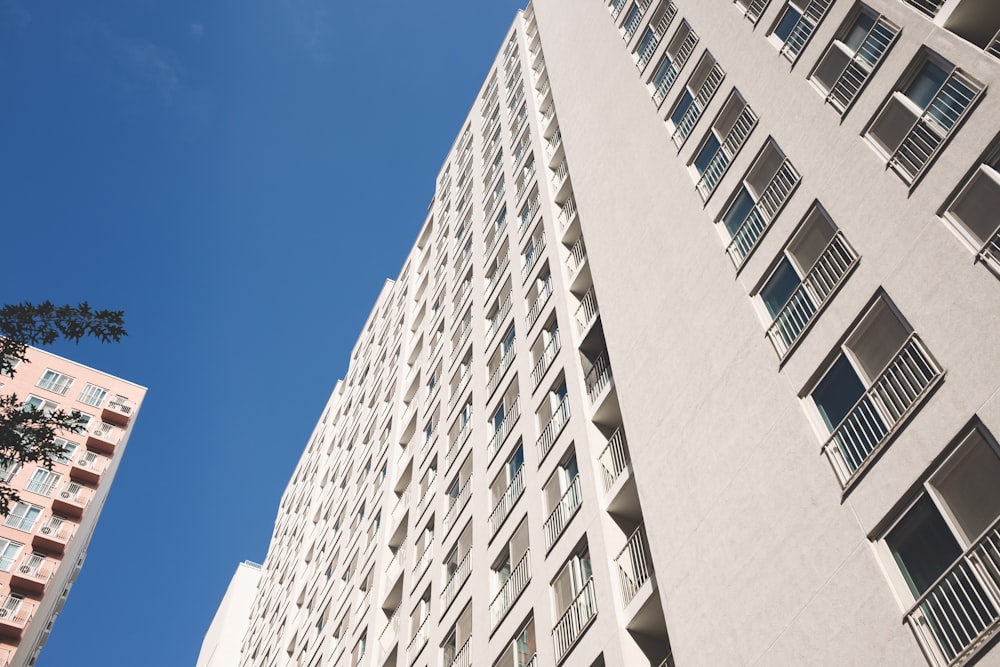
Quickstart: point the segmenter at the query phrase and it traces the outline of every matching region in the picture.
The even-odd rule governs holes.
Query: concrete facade
[[[0,471],[4,480],[16,490],[22,501],[9,508],[8,517],[0,523],[0,664],[4,667],[30,667],[34,665],[85,559],[87,549],[135,423],[146,389],[140,386],[43,351],[29,347],[28,361],[17,364],[14,377],[0,376],[0,390],[44,410],[78,411],[90,420],[83,433],[60,435],[67,453],[48,470],[37,464],[12,464]]]
[[[755,0],[537,0],[515,21],[439,177],[427,218],[399,278],[386,284],[282,501],[244,647],[242,665],[596,665],[901,665],[1000,664],[991,642],[1000,623],[1000,347],[994,333],[1000,325],[1000,176],[997,171],[1000,8],[975,0],[767,1]]]
[[[242,643],[249,625],[250,608],[255,596],[260,574],[260,565],[248,561],[240,563],[229,584],[217,611],[204,638],[196,667],[221,667],[239,664]]]

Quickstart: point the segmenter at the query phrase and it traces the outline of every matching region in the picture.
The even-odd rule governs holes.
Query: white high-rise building
[[[242,665],[504,665],[915,665],[1000,664],[994,641],[1000,619],[1000,176],[1000,74],[1000,5],[992,0],[537,0],[516,18],[437,179],[433,200],[400,276],[386,284],[282,500],[243,646]]]

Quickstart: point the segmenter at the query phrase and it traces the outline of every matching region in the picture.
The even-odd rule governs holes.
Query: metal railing
[[[464,445],[471,435],[472,429],[472,421],[471,414],[463,427],[462,427],[446,453],[446,466],[450,466],[454,461],[460,451],[462,451]]]
[[[558,190],[568,176],[568,165],[567,160],[564,158],[555,169],[551,181],[552,185],[555,190]]]
[[[654,88],[653,99],[656,104],[660,104],[665,98],[678,76],[680,71],[692,54],[699,39],[696,33],[689,31],[674,56],[663,63],[654,80]]]
[[[557,622],[553,629],[553,638],[557,660],[561,660],[575,644],[584,631],[596,616],[597,608],[593,578],[589,578]]]
[[[449,507],[444,516],[443,523],[445,534],[453,526],[458,516],[462,511],[468,502],[471,496],[471,474],[456,496],[452,500]]]
[[[520,222],[519,227],[519,235],[524,233],[535,214],[539,209],[539,198],[536,192],[535,198],[534,196],[523,209],[519,215]]]
[[[534,389],[538,386],[557,354],[560,348],[560,339],[557,330],[552,336],[549,342],[544,349],[540,357],[533,367],[531,375]]]
[[[915,333],[911,333],[891,360],[835,429],[822,448],[829,460],[841,484],[844,488],[854,475],[927,393],[931,387],[943,374],[943,370],[930,354]]]
[[[743,0],[737,4],[740,4],[744,9],[744,16],[756,25],[767,6],[770,0],[750,0],[748,3],[747,0]]]
[[[449,412],[454,408],[470,380],[472,374],[471,370],[471,366],[467,366],[459,380],[456,389],[454,390],[449,398],[448,408]]]
[[[530,185],[535,181],[531,180],[535,173],[535,163],[533,159],[525,166],[524,171],[521,177],[520,183],[517,188],[515,196],[516,201],[520,199]]]
[[[50,515],[46,515],[43,519],[40,527],[38,533],[50,539],[65,542],[69,540],[73,535],[77,525],[63,518]]]
[[[726,250],[735,267],[739,268],[764,234],[774,217],[788,199],[802,177],[786,158],[779,167],[744,220],[734,234]]]
[[[834,0],[810,0],[805,6],[781,48],[780,53],[787,59],[793,62],[801,52]]]
[[[472,656],[470,647],[471,641],[471,636],[469,636],[457,652],[452,660],[449,664],[449,667],[472,667]]]
[[[575,318],[578,326],[578,330],[581,334],[586,331],[594,321],[598,315],[599,311],[597,302],[593,287],[591,287],[581,300],[579,305],[575,313]]]
[[[916,9],[930,18],[934,18],[944,4],[946,0],[901,0],[905,3]]]
[[[974,81],[959,70],[955,70],[934,97],[925,109],[917,118],[889,159],[889,164],[906,182],[911,183],[917,178],[956,126],[982,90],[982,85]]]
[[[642,41],[640,41],[641,47],[636,53],[637,59],[637,66],[641,69],[645,67],[648,63],[659,44],[660,39],[656,32],[652,27],[648,27]]]
[[[548,80],[546,80],[542,88],[538,92],[536,96],[537,100],[539,103],[543,102],[546,97],[551,89],[550,84]]]
[[[543,230],[536,240],[531,243],[524,256],[524,265],[522,268],[522,282],[527,279],[533,269],[536,265],[546,246],[546,238]]]
[[[407,649],[408,659],[411,664],[426,644],[429,633],[430,625],[428,621],[430,614],[427,614],[422,620],[416,632],[410,642]]]
[[[16,569],[15,574],[26,577],[29,577],[38,581],[47,583],[53,576],[58,566],[58,562],[51,560],[40,554],[31,553],[25,556],[20,562]]]
[[[559,217],[562,229],[565,230],[570,224],[578,212],[574,194],[570,194],[570,195],[560,209]]]
[[[842,231],[838,231],[825,248],[816,262],[789,297],[788,300],[775,316],[766,332],[780,359],[785,356],[818,312],[828,300],[850,270],[859,261],[859,255],[847,241]]]
[[[486,333],[486,341],[490,340],[498,331],[504,319],[511,309],[512,303],[512,290],[501,303],[495,316],[490,322],[490,325]]]
[[[54,492],[60,481],[61,475],[49,473],[42,479],[31,478],[26,485],[25,489],[30,492],[46,497],[50,497]]]
[[[543,461],[546,456],[552,448],[556,439],[568,422],[570,417],[570,409],[567,394],[561,400],[536,442],[539,454],[539,462]]]
[[[672,135],[672,139],[676,145],[681,145],[689,135],[700,118],[706,106],[720,86],[725,74],[719,64],[715,63],[695,94],[690,104],[678,121]]]
[[[627,42],[631,39],[641,22],[644,12],[641,8],[639,3],[637,3],[630,12],[626,22],[623,27],[624,31],[624,38]]]
[[[548,276],[544,281],[539,289],[536,297],[530,307],[526,318],[529,329],[534,325],[541,313],[543,308],[551,296],[553,292],[551,276]]]
[[[135,403],[122,396],[117,396],[108,403],[107,408],[126,416],[130,416],[135,408]]]
[[[530,557],[529,559],[530,550],[526,550],[518,562],[512,569],[509,575],[500,587],[490,605],[492,627],[496,627],[506,615],[510,608],[529,583],[531,578]]]
[[[397,525],[402,518],[406,513],[408,509],[410,490],[408,486],[397,499],[390,514],[393,525]]]
[[[496,505],[492,510],[489,516],[489,525],[491,537],[495,535],[511,512],[517,501],[523,494],[525,489],[524,476],[524,465],[522,464],[511,479],[507,487]]]
[[[471,574],[472,564],[471,547],[458,564],[444,586],[441,593],[442,609],[446,609],[454,600],[459,590]]]
[[[703,201],[707,200],[718,184],[731,162],[742,148],[758,121],[758,117],[748,105],[745,105],[733,125],[722,140],[714,155],[710,159],[696,184],[696,188]]]
[[[546,542],[546,550],[550,550],[562,533],[569,521],[575,514],[582,504],[582,494],[579,473],[574,478],[545,522],[543,526]]]
[[[116,446],[119,442],[123,431],[118,427],[103,421],[97,424],[91,431],[91,435],[103,441]]]
[[[978,259],[988,265],[992,270],[1000,275],[1000,227],[983,246],[977,254]]]
[[[628,539],[624,547],[615,559],[623,603],[626,606],[632,601],[640,588],[650,578],[652,569],[648,543],[643,524],[640,524]]]
[[[379,636],[379,642],[383,651],[388,650],[391,646],[395,644],[396,638],[396,634],[398,629],[400,605],[397,605],[387,620],[386,624]]]
[[[998,31],[991,39],[984,49],[989,54],[1000,59],[1000,29]]]
[[[70,481],[64,484],[61,491],[59,493],[58,498],[64,501],[74,503],[83,506],[87,505],[93,497],[93,490],[78,483]]]
[[[677,13],[677,7],[673,1],[668,1],[663,13],[657,22],[654,30],[658,37],[662,39],[665,35]]]
[[[418,580],[432,560],[433,537],[426,544],[420,556],[415,562],[412,571],[414,575],[414,581]]]
[[[610,9],[613,19],[617,19],[625,6],[627,0],[614,0],[613,4],[612,4]]]
[[[929,587],[905,615],[905,619],[917,638],[925,654],[933,664],[942,667],[964,664],[972,654],[1000,629],[1000,520],[998,520]]]
[[[582,235],[574,244],[571,248],[567,257],[566,264],[570,275],[574,274],[583,264],[587,258],[586,250]]]
[[[35,608],[35,602],[10,595],[5,596],[0,596],[0,624],[12,625],[20,627],[26,626],[32,618]]]
[[[548,150],[550,155],[554,154],[562,142],[561,130],[557,127],[556,131],[553,134],[548,140],[547,145]]]
[[[454,361],[461,352],[464,344],[468,339],[472,331],[471,312],[462,322],[462,328],[458,339],[453,349],[452,353],[453,357],[452,361]]]
[[[826,101],[843,113],[851,104],[870,77],[874,69],[885,54],[899,32],[899,28],[890,23],[883,17],[879,17],[867,34],[854,54],[834,81],[826,97]]]
[[[601,466],[604,489],[607,493],[619,478],[630,466],[630,459],[624,429],[620,426],[609,439],[604,449],[599,456],[599,462]]]
[[[488,461],[492,461],[505,441],[520,416],[519,405],[519,396],[514,401],[506,413],[503,419],[494,432],[488,445],[487,452]]]
[[[498,365],[491,374],[488,381],[486,394],[487,398],[497,389],[504,374],[511,365],[513,360],[516,355],[516,340],[501,354]]]
[[[502,256],[498,257],[495,270],[493,271],[484,291],[484,294],[487,299],[502,278],[505,270],[509,264],[510,251],[509,249],[502,254]]]
[[[597,358],[588,372],[585,377],[585,386],[588,397],[591,403],[595,402],[602,392],[612,384],[613,380],[612,370],[608,357],[607,350],[603,350]]]

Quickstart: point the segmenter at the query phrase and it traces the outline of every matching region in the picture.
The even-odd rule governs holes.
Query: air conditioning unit
[[[31,572],[31,568],[29,566],[25,565],[19,568],[20,572],[23,573],[27,574]]]
[[[44,534],[49,534],[52,532],[52,528],[48,526],[45,526],[41,528],[40,532]]]
[[[88,466],[88,461],[85,459],[81,459],[77,462],[77,466],[81,468],[84,468]]]
[[[8,609],[4,608],[0,608],[0,618],[5,617],[10,613]]]
[[[64,491],[60,494],[62,498],[64,498],[69,499],[71,496],[70,492],[66,491]]]

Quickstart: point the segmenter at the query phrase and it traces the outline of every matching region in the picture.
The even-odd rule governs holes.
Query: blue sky
[[[49,300],[125,310],[129,337],[119,345],[56,345],[52,351],[150,388],[84,568],[38,664],[42,667],[79,664],[80,648],[100,648],[102,666],[193,666],[203,634],[239,560],[264,558],[281,492],[329,393],[345,370],[350,350],[385,278],[395,277],[424,217],[434,178],[522,1],[344,3],[331,0],[53,0],[0,0],[0,215],[6,235],[0,303]]]

